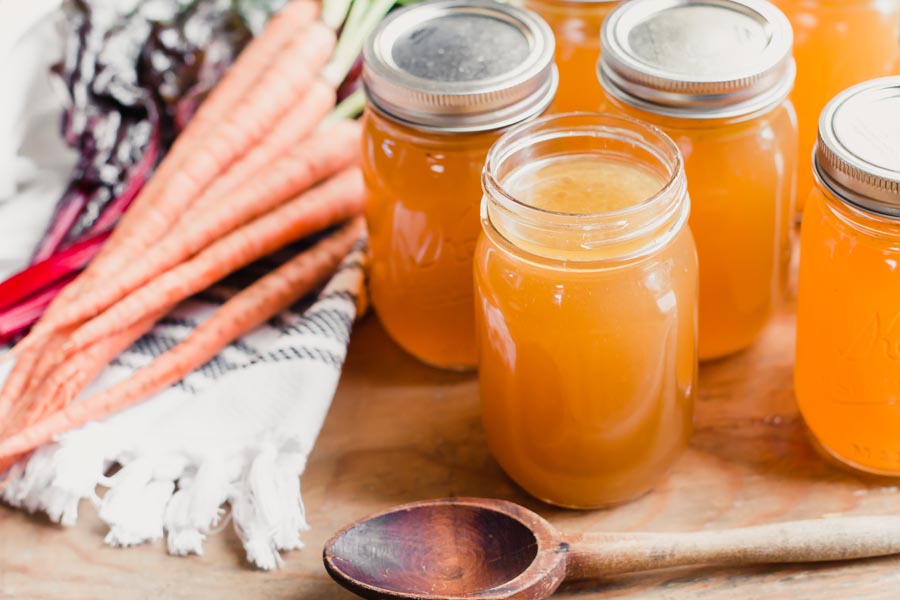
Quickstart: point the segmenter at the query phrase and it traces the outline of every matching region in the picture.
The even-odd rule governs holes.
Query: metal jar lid
[[[543,113],[553,100],[558,83],[553,60],[555,45],[552,32],[547,24],[532,11],[486,0],[436,0],[411,6],[393,13],[374,31],[364,50],[363,81],[369,102],[386,115],[417,128],[453,132],[469,132],[499,129]]]
[[[815,153],[815,172],[820,181],[838,196],[868,210],[889,216],[900,217],[900,75],[868,81],[847,89],[831,100],[820,115],[818,141]]]
[[[780,10],[765,0],[629,0],[613,10],[603,25],[601,39],[601,57],[597,73],[606,92],[623,102],[655,114],[696,119],[723,118],[748,115],[778,104],[788,96],[793,85],[796,69],[792,55],[793,34],[790,23]]]

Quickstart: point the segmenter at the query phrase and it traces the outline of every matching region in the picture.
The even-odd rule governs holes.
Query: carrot
[[[98,288],[121,269],[127,269],[132,261],[164,235],[181,212],[225,167],[252,147],[268,132],[271,125],[294,104],[301,91],[313,82],[335,46],[334,32],[323,24],[314,21],[297,31],[297,24],[318,14],[317,3],[311,10],[300,2],[284,15],[276,28],[267,28],[241,55],[250,58],[238,59],[219,88],[225,88],[210,96],[211,108],[198,110],[199,125],[194,126],[195,133],[184,132],[180,147],[167,162],[173,166],[163,166],[123,218],[102,250],[79,277],[58,295],[29,335],[21,343],[23,356],[41,350],[59,327],[54,317],[74,301]],[[0,392],[0,417],[7,405],[24,390],[40,361],[33,356],[18,362]]]
[[[158,197],[165,183],[173,177],[185,159],[190,157],[196,143],[209,134],[210,130],[217,126],[251,89],[266,68],[303,27],[314,21],[319,12],[319,4],[311,0],[292,0],[272,18],[263,32],[249,43],[200,107],[185,129],[176,140],[150,180],[120,221],[117,234],[97,259],[82,280],[65,291],[57,302],[47,310],[52,314],[59,306],[64,306],[79,294],[78,288],[86,289],[86,284],[95,274],[103,272],[102,264],[114,254],[117,243],[142,223],[141,212]]]
[[[156,314],[138,324],[121,332],[97,344],[97,349],[92,348],[88,351],[95,359],[92,364],[100,366],[93,372],[85,372],[79,371],[78,376],[83,378],[87,381],[94,379],[113,357],[128,347],[144,333],[152,328],[156,318]],[[7,423],[3,429],[7,432],[21,430],[21,426],[28,427],[37,422],[49,413],[49,403],[47,411],[36,412],[28,418],[18,414],[16,419],[3,420]],[[14,464],[23,458],[26,453],[22,453],[0,459],[0,492],[7,482],[3,480],[2,475]],[[76,392],[73,394],[69,400],[74,399],[80,391]]]
[[[108,315],[103,312],[119,300],[172,268],[184,277],[202,285],[192,287],[192,293],[198,292],[232,271],[294,240],[359,212],[362,196],[361,187],[352,185],[344,186],[343,194],[331,194],[341,200],[333,207],[321,206],[322,215],[337,217],[317,229],[309,229],[302,221],[318,222],[317,216],[287,211],[265,221],[260,238],[266,241],[263,251],[234,258],[230,249],[234,242],[227,242],[221,237],[241,228],[242,224],[272,209],[285,199],[296,194],[318,180],[357,160],[358,124],[346,120],[320,131],[297,146],[294,151],[265,172],[273,174],[272,185],[265,184],[265,180],[247,183],[222,197],[198,201],[198,205],[182,217],[169,235],[149,250],[126,271],[83,300],[75,301],[59,319],[68,336],[77,324],[96,315],[87,335],[73,335],[62,349],[54,351],[46,345],[39,361],[31,370],[30,379],[41,380],[76,349],[84,347],[108,332],[109,327],[99,326],[97,321],[121,328],[140,318],[144,307],[158,306],[169,298],[155,296],[157,288],[151,285],[138,300],[125,305],[134,309],[124,318],[119,310]],[[216,277],[195,280],[193,268],[177,269],[177,265],[213,242],[226,251],[218,251]],[[247,246],[239,233],[237,245]]]
[[[291,201],[220,239],[190,260],[154,279],[80,327],[68,339],[58,360],[65,360],[76,352],[137,321],[148,311],[156,311],[172,305],[204,289],[234,271],[296,240],[329,227],[361,213],[363,207],[364,189],[361,171],[358,167],[352,167]]]
[[[0,492],[9,484],[10,480],[6,479],[6,475],[4,475],[11,467],[24,458],[27,453],[21,453],[21,454],[5,457],[0,460]]]
[[[152,198],[162,191],[163,184],[173,177],[185,159],[189,159],[197,143],[210,134],[213,129],[226,119],[228,114],[253,88],[265,70],[297,35],[300,30],[314,21],[319,12],[318,4],[310,0],[293,0],[274,16],[264,31],[250,42],[198,110],[172,146],[151,180],[141,193],[142,199],[136,202],[132,210],[127,212],[120,222],[120,230],[127,230],[130,226],[140,227],[141,213]]]
[[[30,377],[41,356],[40,349],[23,346],[21,341],[14,349],[16,361],[3,384],[2,392],[0,392],[0,418],[4,418],[6,414],[10,409],[14,401],[29,385]],[[53,341],[57,338],[52,334],[47,341]]]
[[[62,307],[128,264],[164,235],[176,218],[216,176],[261,139],[315,79],[336,44],[334,32],[322,23],[312,22],[301,30],[286,34],[287,26],[277,28],[274,43],[269,43],[268,28],[255,40],[263,49],[250,53],[250,62],[239,60],[229,71],[230,84],[223,80],[218,98],[211,96],[212,108],[198,111],[199,123],[191,134],[187,129],[179,138],[182,150],[173,148],[174,156],[165,162],[130,211],[125,214],[103,250],[84,272],[72,292],[65,292],[35,329],[37,333],[52,327],[57,306]],[[264,57],[272,62],[265,70],[258,64]],[[287,46],[280,45],[288,39]],[[308,11],[296,11],[306,15]]]
[[[306,138],[329,113],[334,106],[336,99],[335,90],[319,80],[315,80],[297,103],[276,125],[268,136],[214,181],[193,203],[190,209],[179,218],[179,222],[194,218],[197,212],[206,210],[210,206],[221,202],[225,195],[250,180],[271,165],[274,157],[279,157]]]
[[[50,440],[55,436],[94,420],[100,419],[142,400],[177,382],[189,373],[209,361],[225,346],[281,311],[326,280],[364,231],[363,220],[357,217],[338,231],[259,280],[230,299],[206,321],[196,328],[189,337],[126,380],[80,402],[73,403],[0,443],[0,469],[15,458]]]
[[[260,75],[274,60],[280,51],[297,36],[303,27],[313,22],[319,14],[319,4],[310,0],[292,0],[271,19],[262,33],[251,40],[199,108],[175,142],[161,165],[162,175],[171,176],[180,161],[190,155],[193,142],[206,135],[218,125],[257,81]]]
[[[165,180],[157,199],[140,210],[128,221],[114,231],[113,236],[116,240],[115,254],[110,251],[110,258],[100,263],[106,273],[115,272],[128,267],[135,258],[166,234],[168,229],[207,186],[236,160],[260,142],[284,113],[297,103],[304,90],[308,89],[327,60],[335,44],[334,32],[322,23],[314,22],[281,52],[274,63],[265,71],[256,85],[202,142],[202,147],[193,146],[191,157],[186,158],[170,179]]]
[[[219,238],[255,218],[273,209],[316,182],[358,160],[356,149],[359,133],[358,124],[351,121],[342,121],[318,131],[268,168],[208,206],[204,212],[193,214],[193,218],[180,220],[166,237],[149,249],[116,278],[91,294],[77,300],[60,313],[55,322],[61,327],[70,326],[97,315],[130,292],[200,251]]]
[[[52,413],[68,405],[94,380],[113,359],[128,348],[139,338],[151,329],[154,325],[171,307],[166,307],[96,342],[56,370],[5,419],[3,430],[4,434],[21,430]]]
[[[124,296],[193,255],[249,220],[269,211],[319,180],[358,160],[357,145],[360,125],[351,121],[340,121],[316,132],[270,166],[256,178],[252,178],[223,197],[204,201],[205,211],[190,211],[178,222],[164,239],[146,251],[142,257],[133,261],[129,268],[94,292],[75,299],[56,316],[54,328],[32,335],[58,333],[67,338],[78,324],[99,314]],[[23,354],[38,352],[43,356],[16,365],[0,395],[0,417],[14,399],[25,391],[30,381],[42,379],[68,353],[51,351],[58,346],[48,343],[38,344],[39,350],[26,350]]]

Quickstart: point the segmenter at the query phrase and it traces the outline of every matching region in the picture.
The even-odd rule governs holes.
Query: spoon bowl
[[[534,513],[510,502],[469,498],[461,498],[412,503],[371,517],[339,532],[325,545],[324,565],[331,576],[352,591],[365,598],[415,598],[420,599],[507,598],[512,590],[527,592],[535,587],[533,598],[544,597],[556,589],[565,576],[565,554],[561,550],[560,536],[548,522]]]
[[[863,516],[788,522],[726,530],[679,533],[604,533],[562,534],[540,516],[520,506],[502,500],[455,498],[411,503],[370,517],[339,531],[324,547],[325,570],[341,585],[360,596],[371,599],[442,600],[495,600],[506,598],[537,600],[550,596],[564,580],[587,580],[636,571],[702,564],[733,566],[766,563],[793,563],[854,559],[900,553],[900,516]]]

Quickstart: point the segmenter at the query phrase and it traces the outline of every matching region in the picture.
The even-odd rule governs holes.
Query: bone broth
[[[789,21],[776,7],[762,0],[639,0],[621,3],[609,16],[604,24],[599,74],[610,108],[661,127],[682,149],[692,206],[690,225],[696,240],[700,262],[699,351],[701,360],[721,358],[750,346],[765,327],[787,281],[791,245],[797,153],[797,132],[794,111],[788,98],[796,71],[791,53],[792,34]]]
[[[900,476],[900,294],[900,120],[900,76],[865,82],[838,95],[822,112],[814,166],[817,186],[804,215],[801,241],[795,375],[796,396],[802,414],[818,444],[839,460],[860,469],[886,475]]]
[[[509,134],[495,145],[486,167],[481,236],[476,251],[476,319],[480,345],[480,384],[484,423],[491,449],[506,472],[528,492],[548,502],[569,507],[599,507],[626,501],[648,491],[673,463],[689,439],[696,374],[696,323],[697,271],[694,244],[686,223],[688,204],[679,153],[662,133],[631,120],[611,116],[582,114],[543,119]]]
[[[441,0],[418,4],[391,14],[371,36],[363,58],[367,102],[363,133],[363,165],[367,194],[366,217],[370,235],[370,289],[373,306],[389,335],[410,354],[430,365],[451,369],[470,369],[477,363],[472,302],[472,257],[479,229],[480,175],[489,147],[508,127],[541,115],[554,99],[557,79],[553,63],[554,44],[551,29],[534,13],[499,3],[480,1]]]

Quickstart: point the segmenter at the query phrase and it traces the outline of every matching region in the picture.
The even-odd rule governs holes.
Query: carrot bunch
[[[224,347],[326,281],[362,233],[363,182],[359,168],[359,125],[334,111],[338,88],[359,51],[360,39],[335,54],[335,29],[319,19],[319,4],[313,0],[292,0],[275,16],[264,31],[248,45],[187,126],[87,268],[57,295],[30,333],[8,353],[16,361],[0,393],[0,473],[32,449],[59,434],[138,402],[176,382],[215,356]],[[327,230],[334,232],[229,300],[181,343],[121,383],[88,398],[73,402],[106,365],[145,333],[174,306],[240,268],[300,238]],[[375,0],[382,15],[394,2]],[[342,29],[359,26],[350,22],[350,14]],[[331,12],[327,19],[344,23]]]

